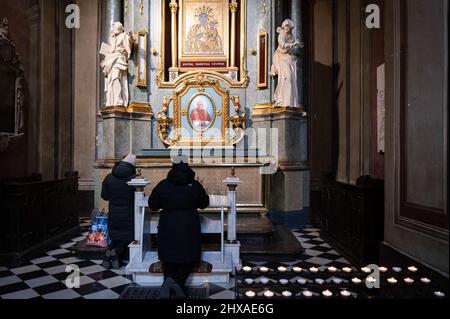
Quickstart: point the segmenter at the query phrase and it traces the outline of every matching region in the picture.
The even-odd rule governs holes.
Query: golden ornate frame
[[[137,86],[139,87],[143,87],[143,88],[147,87],[147,37],[148,33],[145,29],[138,31],[137,36]],[[143,67],[144,74],[144,78],[140,78],[141,72],[141,48],[141,39],[144,39],[144,43],[143,47],[144,53],[144,69]]]
[[[240,31],[240,81],[232,81],[227,75],[213,71],[208,71],[210,75],[222,80],[229,84],[231,88],[237,88],[248,87],[249,79],[247,67],[247,43],[246,38],[247,30],[246,26],[247,4],[247,0],[242,0],[240,8],[241,12]],[[158,65],[158,72],[156,76],[156,82],[159,88],[174,88],[185,79],[200,72],[206,74],[206,70],[198,71],[192,71],[182,74],[172,81],[165,81],[166,62],[165,59],[165,41],[166,29],[165,27],[166,21],[165,0],[160,0],[161,27],[160,46]]]
[[[181,116],[187,116],[189,125],[192,127],[188,114],[190,106],[190,102],[198,95],[204,95],[209,97],[213,105],[214,111],[214,119],[209,127],[199,133],[199,138],[188,138],[181,136],[177,136],[177,145],[183,146],[184,145],[202,146],[209,145],[228,145],[229,142],[226,135],[228,127],[230,126],[229,103],[229,92],[221,87],[218,80],[210,79],[200,72],[196,77],[184,81],[184,85],[179,89],[174,91],[173,98],[173,107],[174,117],[173,128],[176,130],[181,130]],[[203,135],[204,132],[211,128],[218,116],[222,116],[222,121],[221,130],[222,138],[218,139],[205,138]],[[205,92],[206,88],[212,88],[216,93],[222,97],[222,107],[219,111],[212,98]],[[198,92],[193,95],[190,99],[187,106],[180,105],[182,98],[191,88],[198,88]]]
[[[257,61],[258,65],[257,66],[257,88],[260,89],[266,89],[268,86],[268,34],[264,29],[260,29],[258,32],[258,36],[257,51],[258,52]],[[264,70],[265,74],[264,76],[265,82],[260,82],[261,68],[261,63],[260,65],[261,57],[261,39],[265,37],[264,53],[265,51],[264,58]]]
[[[199,92],[195,94],[189,99],[188,105],[186,109],[182,110],[182,114],[183,116],[187,116],[187,119],[188,123],[194,131],[199,132],[201,133],[206,131],[212,127],[214,125],[216,118],[222,114],[222,111],[217,109],[216,103],[214,101],[210,95],[204,92]],[[192,103],[194,99],[199,96],[206,96],[209,100],[210,101],[213,108],[213,117],[211,120],[209,125],[205,128],[200,130],[196,128],[195,128],[189,115],[189,112],[192,106]]]
[[[221,61],[226,63],[228,67],[222,68],[215,68],[212,70],[219,71],[228,71],[229,59],[230,55],[229,40],[229,6],[228,2],[224,1],[213,1],[216,2],[220,2],[223,8],[222,8],[226,14],[219,18],[220,21],[221,19],[223,31],[221,35],[223,44],[223,54],[185,54],[185,41],[188,30],[185,30],[184,28],[186,20],[186,6],[193,0],[179,0],[180,13],[179,14],[179,26],[182,28],[180,32],[178,32],[178,50],[179,48],[178,57],[178,67],[181,72],[190,70],[182,67],[181,63],[184,61]]]

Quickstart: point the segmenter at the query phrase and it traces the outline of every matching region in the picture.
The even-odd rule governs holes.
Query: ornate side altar
[[[171,156],[182,153],[190,158],[190,165],[210,195],[228,196],[229,188],[222,182],[229,176],[232,166],[241,182],[236,197],[237,219],[244,214],[257,217],[272,212],[293,216],[289,213],[306,214],[308,203],[307,127],[306,114],[302,107],[300,93],[289,92],[289,87],[298,87],[296,70],[293,66],[299,58],[296,50],[301,46],[290,23],[282,25],[283,33],[272,30],[275,14],[272,1],[242,0],[212,0],[208,2],[193,0],[126,1],[106,0],[115,4],[107,7],[107,17],[103,26],[103,42],[110,43],[111,20],[123,16],[123,31],[117,23],[116,37],[131,38],[130,55],[125,47],[118,62],[122,73],[121,92],[128,92],[128,97],[113,105],[114,99],[102,99],[97,121],[96,208],[103,209],[108,205],[100,199],[101,182],[120,158],[131,152],[137,155],[137,164],[144,178],[152,182],[145,190],[149,194],[157,182],[165,178],[172,165]],[[133,273],[140,273],[147,265],[143,266],[148,236],[136,235],[136,241],[144,240],[130,250],[139,255],[138,268],[128,269]],[[149,215],[139,224],[144,233],[151,234],[152,220]],[[290,82],[276,80],[287,70],[282,66],[285,61],[290,62]],[[214,213],[217,221],[221,207],[208,207],[203,213]],[[276,64],[276,74],[272,74],[271,64]],[[288,92],[293,98],[281,99]],[[128,66],[125,74],[123,67],[125,60]],[[279,101],[295,101],[289,105]],[[270,56],[279,47],[274,58]],[[105,45],[105,58],[109,52]],[[280,86],[277,96],[274,90]]]

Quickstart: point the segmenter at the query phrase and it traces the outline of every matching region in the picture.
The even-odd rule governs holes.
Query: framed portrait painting
[[[192,128],[196,131],[200,132],[208,130],[213,124],[215,119],[216,113],[216,107],[214,101],[209,96],[203,93],[199,93],[194,95],[191,99],[189,103],[188,116],[188,120]]]
[[[180,7],[179,24],[180,28],[179,37],[179,58],[179,65],[180,71],[187,71],[200,68],[207,69],[221,69],[226,70],[228,66],[229,50],[229,2],[222,0],[199,1],[197,0],[180,0]]]

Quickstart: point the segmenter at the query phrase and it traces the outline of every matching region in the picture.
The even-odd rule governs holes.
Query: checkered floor
[[[132,282],[131,277],[124,274],[124,266],[119,270],[106,270],[101,266],[102,260],[88,260],[78,259],[68,248],[85,238],[89,225],[89,219],[81,219],[80,224],[82,231],[79,237],[74,238],[70,241],[48,252],[43,256],[25,263],[19,267],[10,269],[0,266],[0,299],[115,299],[119,298],[124,289]],[[319,229],[311,227],[307,227],[293,232],[306,250],[298,260],[284,263],[288,265],[299,265],[303,268],[332,264],[339,268],[349,263],[320,238]],[[229,284],[209,284],[210,299],[233,299],[235,295],[235,281],[233,277]],[[66,285],[66,280],[69,274],[66,270],[67,264],[73,264],[78,266],[80,270],[80,288],[69,289]],[[270,265],[270,263],[245,261],[246,264],[263,265]]]

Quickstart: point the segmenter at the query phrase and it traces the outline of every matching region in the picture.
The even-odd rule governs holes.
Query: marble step
[[[195,273],[190,276],[187,283],[190,285],[196,285],[208,282],[224,283],[228,282],[230,275],[234,270],[231,255],[229,254],[225,254],[223,264],[221,260],[220,252],[209,252],[211,251],[202,253],[202,260],[206,261],[212,264],[212,273]],[[163,281],[163,274],[157,273],[150,273],[148,270],[151,265],[159,260],[156,252],[149,251],[145,254],[144,261],[138,264],[128,264],[126,268],[126,273],[133,275],[133,281],[138,284],[143,285],[160,285]]]

